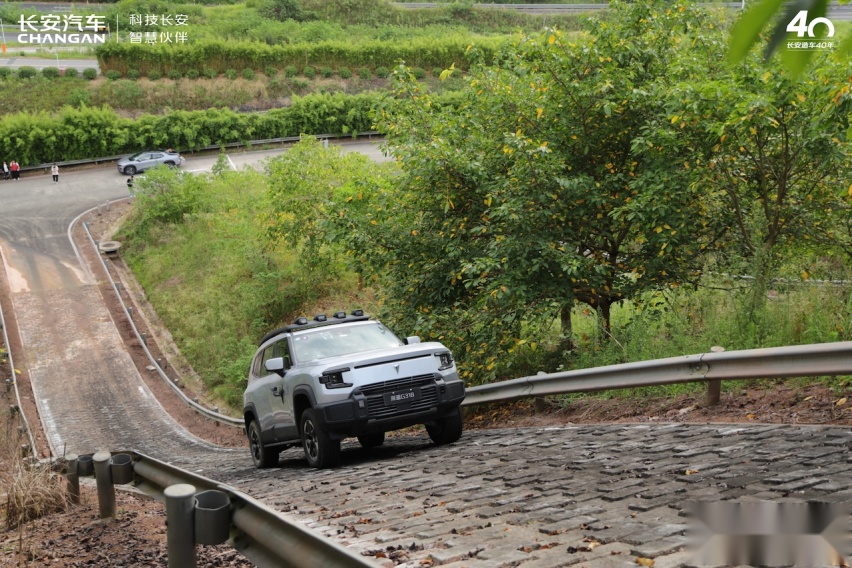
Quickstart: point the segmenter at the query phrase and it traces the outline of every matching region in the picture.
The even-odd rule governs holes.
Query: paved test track
[[[379,552],[413,567],[428,559],[435,565],[472,566],[636,566],[634,556],[655,557],[657,568],[687,562],[688,553],[676,552],[683,543],[684,518],[679,515],[686,501],[742,498],[852,501],[852,431],[848,428],[779,426],[621,425],[466,432],[460,443],[438,449],[425,436],[392,438],[386,446],[368,453],[347,442],[342,468],[319,472],[307,468],[298,450],[284,452],[280,467],[265,471],[253,470],[246,451],[217,448],[186,433],[161,410],[130,363],[91,277],[80,265],[65,233],[70,220],[89,207],[124,195],[123,178],[110,169],[63,173],[55,186],[47,175],[0,184],[0,241],[29,370],[53,450],[86,454],[99,449],[133,448],[241,489],[362,552]],[[190,159],[186,169],[207,169],[216,159]],[[251,158],[235,157],[235,163],[249,163]]]

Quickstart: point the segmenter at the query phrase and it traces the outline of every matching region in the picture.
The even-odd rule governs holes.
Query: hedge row
[[[447,68],[454,64],[457,69],[467,69],[466,53],[470,43],[463,37],[417,38],[405,43],[375,40],[352,44],[334,41],[270,46],[260,43],[203,42],[184,44],[160,44],[146,45],[124,42],[112,42],[97,46],[95,51],[103,73],[114,69],[124,75],[132,68],[146,75],[153,70],[165,76],[172,70],[182,72],[207,68],[223,73],[230,69],[252,69],[259,72],[269,68],[281,70],[291,66],[333,67],[366,67],[374,70],[379,66],[392,67],[402,60],[407,66],[431,69],[436,67]],[[495,38],[477,40],[477,45],[488,58],[505,38]]]
[[[54,162],[110,156],[138,151],[142,149],[172,147],[182,151],[229,143],[312,134],[351,134],[372,130],[371,109],[377,104],[380,94],[347,95],[336,93],[294,97],[292,106],[263,113],[242,114],[225,109],[211,109],[200,111],[176,111],[161,115],[146,115],[134,120],[121,117],[110,107],[76,109],[66,106],[58,115],[21,113],[5,116],[0,125],[0,153],[7,161],[13,159],[25,166]],[[457,104],[459,94],[448,94],[438,99],[437,104]]]

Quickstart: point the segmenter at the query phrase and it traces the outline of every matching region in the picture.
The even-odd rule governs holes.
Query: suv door
[[[280,340],[269,346],[264,351],[261,362],[262,376],[260,380],[264,388],[260,388],[267,398],[265,406],[268,411],[265,416],[261,418],[261,426],[263,430],[271,429],[276,441],[283,441],[289,439],[289,433],[293,427],[292,397],[287,388],[286,373],[291,366],[291,359],[287,338]],[[266,370],[266,362],[280,357],[283,361],[284,378],[277,372]]]

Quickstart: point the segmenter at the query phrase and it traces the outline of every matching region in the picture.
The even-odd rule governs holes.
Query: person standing
[[[14,160],[12,160],[10,164],[10,169],[12,177],[12,180],[17,181],[19,178],[19,173],[20,167],[18,163]]]
[[[8,181],[10,177],[10,173],[8,165],[5,160],[4,162],[3,160],[3,179]]]
[[[58,183],[59,175],[59,171],[58,164],[54,163],[51,168],[51,172],[53,180],[54,183]]]

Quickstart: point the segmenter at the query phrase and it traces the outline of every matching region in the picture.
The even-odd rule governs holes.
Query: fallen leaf
[[[746,415],[746,418],[749,420],[754,420],[755,418],[755,414],[751,413],[750,413]]]
[[[835,403],[836,405],[837,406],[843,406],[847,402],[847,398],[845,397],[844,397],[840,399]]]
[[[815,397],[813,396],[809,396],[805,398],[804,397],[803,401],[808,401],[813,399]]]
[[[649,558],[641,557],[637,557],[634,561],[638,564],[649,568],[654,566],[655,562],[653,559]]]
[[[686,470],[685,471],[685,475],[692,475],[699,472],[699,470],[692,469],[688,469]]]

